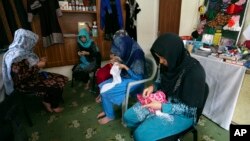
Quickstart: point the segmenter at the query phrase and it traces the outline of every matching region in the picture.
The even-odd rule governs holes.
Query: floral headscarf
[[[11,75],[11,67],[12,63],[22,61],[23,59],[27,59],[28,62],[30,67],[37,64],[39,60],[39,57],[33,52],[33,48],[37,42],[38,40],[38,35],[34,33],[31,31],[20,28],[21,29],[16,30],[15,32],[14,39],[10,46],[9,47],[8,51],[4,54],[2,67],[3,79],[4,84],[6,91],[6,92],[9,96],[13,91],[14,90],[13,85],[14,87]]]
[[[126,65],[137,74],[144,74],[144,67],[145,59],[143,50],[141,48],[138,43],[129,36],[126,34],[116,34],[118,35],[114,36],[113,41],[111,47],[111,53],[119,57],[125,65]],[[137,63],[142,63],[142,65],[134,65]],[[140,66],[142,67],[139,67]]]

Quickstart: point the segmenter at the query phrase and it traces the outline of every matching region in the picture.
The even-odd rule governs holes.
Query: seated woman
[[[166,34],[159,36],[154,43],[151,49],[151,52],[157,62],[161,64],[160,77],[160,83],[152,85],[147,88],[145,88],[142,94],[145,99],[153,92],[160,90],[165,93],[168,97],[167,103],[163,103],[155,100],[151,100],[149,104],[143,105],[139,102],[127,110],[124,115],[124,121],[127,125],[129,127],[133,129],[134,139],[137,141],[149,141],[158,140],[181,132],[190,127],[196,123],[196,116],[196,112],[201,110],[203,107],[203,103],[205,99],[205,72],[203,68],[199,62],[191,56],[185,48],[183,42],[179,36],[171,33],[166,33]],[[148,108],[155,110],[159,110],[163,113],[166,113],[167,117],[158,116],[149,111]]]
[[[107,64],[102,67],[101,68],[97,70],[96,74],[95,78],[96,76],[96,82],[98,85],[106,80],[111,78],[113,76],[110,73],[112,67],[115,62],[119,62],[119,57],[115,56],[114,54],[110,54],[110,59]],[[101,101],[101,97],[100,94],[96,97],[95,101],[98,103],[102,102]],[[98,89],[98,93],[100,93],[99,91]]]
[[[42,72],[39,70],[46,65],[46,58],[44,57],[40,59],[33,51],[33,49],[36,44],[38,40],[38,35],[28,30],[22,29],[17,29],[15,33],[14,39],[12,43],[9,47],[9,50],[4,54],[3,61],[2,69],[4,86],[7,94],[10,95],[15,90],[26,92],[35,92],[39,96],[43,96],[43,103],[46,109],[50,112],[60,112],[64,109],[58,105],[62,102],[62,97],[63,89],[68,80],[68,78],[62,75],[53,73],[46,72]]]
[[[118,64],[120,69],[122,69],[120,74],[121,78],[121,83],[117,84],[112,88],[102,93],[100,93],[101,97],[103,112],[99,113],[97,117],[97,118],[101,118],[97,121],[101,124],[105,124],[114,119],[115,117],[113,106],[114,104],[117,105],[121,105],[125,97],[126,89],[129,82],[135,81],[143,79],[144,73],[145,59],[143,50],[141,48],[136,41],[135,41],[130,37],[126,34],[120,33],[122,34],[117,34],[119,33],[118,31],[113,40],[111,48],[111,53],[116,57],[117,57],[120,63]],[[110,83],[114,80],[111,78],[99,84],[100,90],[106,83]],[[137,86],[133,88],[134,90]]]
[[[90,85],[89,77],[89,73],[93,71],[95,69],[100,66],[101,60],[101,56],[98,48],[92,39],[90,38],[89,33],[85,28],[84,28],[79,31],[79,32],[77,40],[78,48],[78,54],[80,58],[80,63],[74,66],[72,70],[73,72],[73,74],[79,74],[75,77],[83,77],[81,78],[76,78],[80,80],[82,80],[85,84],[86,82],[85,89],[89,89],[89,83]]]

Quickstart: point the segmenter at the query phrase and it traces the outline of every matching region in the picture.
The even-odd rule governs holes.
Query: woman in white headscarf
[[[62,99],[63,88],[68,80],[68,78],[62,75],[58,74],[41,71],[39,70],[46,65],[46,61],[47,61],[45,57],[39,59],[39,58],[33,51],[33,49],[38,40],[38,35],[37,35],[31,31],[23,29],[17,29],[15,33],[14,39],[12,43],[9,47],[9,50],[4,54],[2,68],[4,86],[6,91],[7,95],[10,95],[16,90],[24,92],[35,92],[39,96],[43,96],[43,103],[46,108],[49,112],[60,112],[64,109],[58,106]]]

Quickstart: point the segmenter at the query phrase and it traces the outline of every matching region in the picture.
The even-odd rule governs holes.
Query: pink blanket
[[[152,100],[158,101],[162,103],[166,103],[167,102],[166,95],[161,91],[157,91],[157,92],[150,94],[147,98],[143,98],[142,94],[138,94],[137,97],[137,98],[142,105],[144,105],[148,104],[152,102]],[[150,112],[156,113],[155,112],[155,110],[151,108],[148,108]]]

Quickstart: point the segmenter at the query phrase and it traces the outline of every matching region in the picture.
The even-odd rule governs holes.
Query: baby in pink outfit
[[[137,97],[139,101],[142,105],[144,105],[148,104],[152,102],[152,100],[158,101],[162,103],[166,103],[167,102],[166,95],[161,91],[157,91],[154,93],[150,94],[147,98],[143,98],[142,94],[138,94]],[[155,113],[156,111],[154,109],[150,108],[148,108],[150,112]]]

